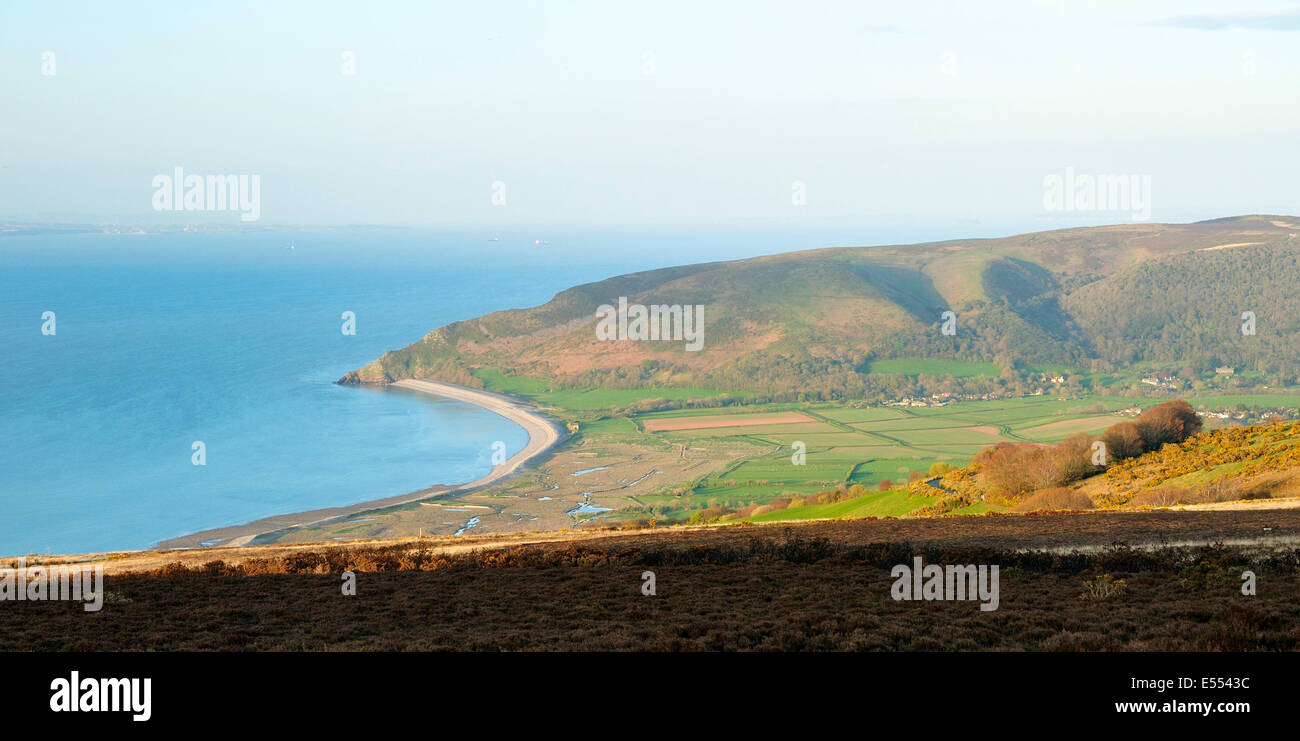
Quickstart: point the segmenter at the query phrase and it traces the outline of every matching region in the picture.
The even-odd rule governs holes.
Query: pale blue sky
[[[368,223],[479,227],[644,225],[811,228],[923,223],[1016,224],[1027,228],[1125,220],[1122,214],[1048,214],[1042,207],[1043,177],[1065,172],[1151,175],[1154,220],[1186,220],[1251,212],[1300,214],[1300,4],[1289,0],[1210,2],[526,2],[111,3],[2,3],[0,13],[0,220],[169,221],[151,209],[151,178],[179,165],[194,173],[253,173],[261,176],[261,224]],[[235,214],[185,214],[192,221],[237,223]],[[792,181],[806,182],[807,206],[791,205]],[[493,181],[506,183],[506,206],[491,205]],[[356,53],[356,76],[340,72],[344,51]],[[44,51],[55,52],[57,75],[42,75]]]

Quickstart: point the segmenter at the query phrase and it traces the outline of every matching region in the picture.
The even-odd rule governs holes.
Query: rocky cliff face
[[[362,369],[348,372],[334,383],[341,385],[351,385],[384,384],[391,383],[395,380],[386,374],[373,372],[370,370],[374,364]]]

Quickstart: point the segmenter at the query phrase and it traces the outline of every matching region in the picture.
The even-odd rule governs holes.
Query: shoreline
[[[464,493],[495,483],[512,475],[529,462],[551,450],[568,436],[559,425],[518,400],[488,391],[436,381],[405,379],[389,385],[411,391],[456,400],[479,407],[518,424],[528,434],[528,441],[523,448],[484,476],[466,483],[436,486],[407,493],[338,507],[317,509],[272,516],[240,525],[209,529],[174,538],[159,541],[154,548],[159,550],[180,549],[200,549],[251,545],[260,536],[303,527],[323,524],[374,510],[403,505],[437,497]]]

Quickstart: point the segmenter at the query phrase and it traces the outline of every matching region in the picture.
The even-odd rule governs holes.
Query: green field
[[[815,413],[832,420],[844,423],[850,423],[887,420],[905,418],[913,416],[899,408],[884,407],[850,408],[841,407],[819,408],[814,409]]]
[[[1070,366],[1046,364],[1031,364],[1023,367],[1031,372],[1064,375],[1078,372]]]
[[[781,410],[799,409],[815,420],[804,423],[763,424],[643,433],[675,444],[687,446],[738,440],[769,446],[771,452],[740,461],[696,487],[692,494],[708,499],[761,501],[774,496],[799,494],[854,484],[872,487],[887,479],[905,483],[913,471],[927,472],[935,462],[963,466],[979,451],[998,442],[1054,442],[1081,431],[1097,432],[1123,418],[1108,412],[1133,404],[1130,399],[1095,397],[1065,402],[1042,396],[1014,399],[954,403],[940,407],[877,407],[859,408],[821,404],[779,404]],[[775,405],[756,407],[678,410],[644,415],[637,419],[734,419],[747,412],[776,410]],[[804,444],[805,462],[797,466],[791,456],[797,443]]]
[[[716,390],[688,389],[645,391],[539,391],[535,380],[485,376],[493,386],[527,392],[531,399],[571,409],[605,409],[606,416],[582,424],[581,433],[590,440],[652,442],[698,452],[727,450],[741,456],[690,482],[675,482],[663,491],[636,496],[635,501],[665,521],[684,521],[700,509],[720,507],[739,509],[750,504],[765,504],[778,497],[791,498],[859,485],[874,490],[887,481],[897,487],[921,476],[928,478],[933,465],[965,466],[979,450],[1000,442],[1055,443],[1077,433],[1096,434],[1126,417],[1114,413],[1124,408],[1151,406],[1152,400],[1100,395],[1064,400],[1045,395],[984,401],[960,401],[938,406],[892,406],[860,407],[827,403],[778,403],[672,410],[627,416],[612,409],[642,398],[693,398],[719,395]],[[902,488],[826,505],[801,506],[752,516],[754,522],[827,517],[901,516],[919,509],[935,498],[907,497]],[[643,424],[657,419],[705,424],[794,411],[809,416],[809,421],[650,431]],[[1201,396],[1189,400],[1203,406],[1300,406],[1300,394]],[[982,502],[959,511],[971,515],[989,510]],[[802,461],[792,457],[797,449],[804,451]],[[637,516],[631,509],[621,516]]]
[[[746,393],[731,393],[716,389],[688,388],[636,389],[594,389],[582,390],[552,389],[552,383],[544,379],[504,375],[496,369],[476,369],[472,374],[483,381],[487,390],[527,397],[538,405],[559,407],[568,410],[583,411],[613,409],[627,406],[646,399],[682,400],[727,397],[745,399]]]
[[[496,369],[478,369],[472,371],[472,375],[484,382],[485,388],[492,391],[522,395],[536,395],[550,390],[551,382],[546,380],[513,375],[506,376]]]
[[[932,465],[942,462],[955,466],[967,462],[962,459],[953,457],[925,457],[923,458],[886,458],[871,460],[858,464],[849,480],[850,483],[858,483],[866,485],[875,485],[886,478],[896,482],[905,482],[912,471],[928,472]]]
[[[694,417],[706,414],[712,416],[720,415],[737,416],[750,415],[758,413],[774,413],[795,410],[800,411],[810,409],[810,405],[804,403],[787,402],[783,403],[746,403],[723,407],[709,408],[704,409],[698,408],[677,409],[637,414],[637,420],[649,420],[682,417]]]
[[[744,519],[754,522],[763,522],[850,517],[896,517],[908,514],[938,499],[938,497],[907,497],[907,491],[897,489],[888,491],[872,493],[862,497],[826,504],[798,506],[759,514]]]
[[[1281,393],[1279,394],[1237,394],[1185,397],[1188,402],[1197,407],[1223,408],[1240,405],[1250,408],[1300,408],[1300,394],[1292,393]]]
[[[612,417],[582,424],[581,431],[586,438],[601,441],[612,441],[625,440],[630,437],[644,435],[637,428],[634,422],[628,418],[618,417]]]

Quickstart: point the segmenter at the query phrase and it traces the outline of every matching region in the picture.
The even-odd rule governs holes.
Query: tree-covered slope
[[[1300,302],[1289,288],[1300,281],[1299,220],[1293,217],[1252,216],[1187,224],[1143,224],[1060,230],[993,239],[875,247],[833,248],[632,273],[567,289],[540,307],[499,312],[447,325],[341,379],[348,383],[381,383],[405,377],[429,377],[478,386],[474,370],[490,368],[512,375],[546,379],[557,387],[647,387],[678,386],[799,392],[832,397],[852,396],[878,387],[883,380],[866,373],[871,361],[894,358],[934,358],[1083,367],[1095,359],[1115,364],[1147,360],[1205,367],[1220,363],[1300,372],[1300,343],[1293,342]],[[630,304],[700,306],[703,313],[703,347],[692,352],[683,339],[605,340],[598,336],[598,309],[622,298]],[[1256,312],[1259,335],[1242,337],[1240,315],[1247,310]],[[954,334],[944,333],[945,311],[955,313]]]

